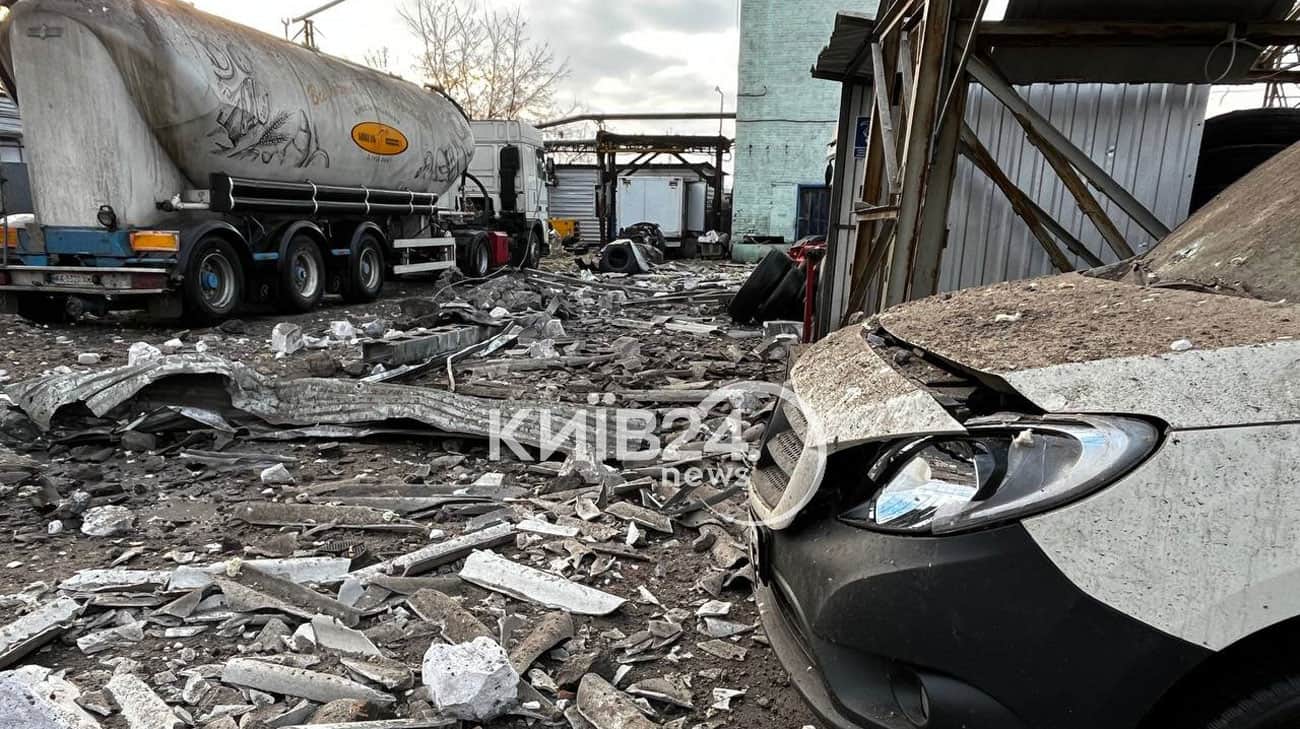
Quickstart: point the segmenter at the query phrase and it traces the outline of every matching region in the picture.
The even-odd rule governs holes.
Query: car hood
[[[1047,413],[1120,413],[1154,416],[1177,428],[1205,428],[1300,420],[1300,307],[1221,295],[1137,285],[1074,274],[1000,285],[922,300],[895,308],[879,316],[879,325],[892,336],[992,386],[1016,392]]]

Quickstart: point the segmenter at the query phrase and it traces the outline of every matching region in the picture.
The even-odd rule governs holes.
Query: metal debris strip
[[[50,375],[7,387],[7,394],[42,430],[49,431],[60,409],[83,403],[96,417],[104,417],[148,388],[165,380],[187,378],[187,395],[208,400],[224,391],[235,410],[277,426],[295,427],[360,425],[394,421],[415,421],[442,433],[489,438],[495,426],[510,424],[513,437],[519,444],[530,447],[553,447],[562,452],[616,452],[615,444],[595,442],[599,434],[610,440],[618,432],[611,413],[559,403],[538,404],[471,397],[434,389],[375,383],[319,379],[277,381],[241,364],[206,355],[182,355],[159,358],[105,371]],[[550,423],[582,423],[577,431],[544,433],[541,415],[548,412]],[[588,438],[579,442],[579,433]]]
[[[562,577],[521,565],[490,552],[476,551],[468,557],[459,575],[466,582],[522,600],[531,601],[547,607],[565,610],[577,615],[600,616],[609,615],[622,607],[627,600],[574,582]]]
[[[443,541],[404,555],[353,572],[348,576],[364,583],[379,577],[390,575],[407,577],[419,575],[458,560],[475,551],[502,545],[514,539],[515,527],[510,524],[500,524],[486,529]]]

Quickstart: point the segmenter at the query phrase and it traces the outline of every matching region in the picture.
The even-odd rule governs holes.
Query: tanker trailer
[[[327,291],[356,302],[377,298],[387,275],[454,267],[460,245],[492,245],[492,234],[465,228],[475,220],[446,223],[439,199],[464,178],[476,144],[467,117],[449,98],[391,76],[337,59],[205,13],[177,0],[18,0],[0,31],[0,60],[7,85],[24,115],[36,216],[0,221],[0,302],[5,310],[42,320],[122,308],[144,308],[161,315],[220,320],[245,303],[272,303],[289,312],[310,311]]]

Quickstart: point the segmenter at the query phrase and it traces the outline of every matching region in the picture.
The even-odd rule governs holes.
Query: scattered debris
[[[632,699],[596,674],[587,674],[582,680],[577,695],[577,707],[583,718],[599,729],[655,729],[656,725],[645,717]]]
[[[337,676],[315,672],[293,666],[276,664],[254,659],[236,658],[226,664],[221,674],[221,680],[226,683],[275,694],[307,699],[323,703],[346,699],[357,699],[384,706],[393,704],[396,700],[393,696]]]
[[[135,526],[135,515],[131,510],[120,506],[103,506],[89,509],[82,516],[83,521],[81,531],[86,536],[107,538],[121,535],[130,532]]]
[[[119,672],[114,675],[105,688],[116,704],[130,729],[174,729],[183,724],[168,705],[141,679],[131,674]]]
[[[428,650],[423,661],[423,683],[429,688],[435,707],[444,715],[470,721],[489,721],[514,708],[518,701],[519,674],[512,667],[506,652],[493,639],[481,637],[469,642],[456,645],[433,644]]]
[[[81,609],[77,602],[67,598],[60,598],[43,605],[34,611],[0,628],[0,668],[8,668],[30,653],[61,634],[66,630],[68,622],[80,613]]]
[[[460,577],[466,581],[522,600],[528,600],[548,607],[565,610],[575,614],[599,616],[613,613],[625,603],[624,599],[569,581],[563,577],[526,567],[485,551],[477,551],[470,555],[460,573]]]

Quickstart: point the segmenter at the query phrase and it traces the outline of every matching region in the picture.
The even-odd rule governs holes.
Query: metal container
[[[159,201],[186,188],[206,188],[211,174],[280,181],[381,188],[443,194],[467,168],[475,146],[469,122],[447,97],[388,75],[340,60],[208,14],[177,0],[19,0],[0,34],[8,84],[27,118],[37,208],[43,224],[86,225],[100,205],[112,205],[126,224],[149,224]]]

